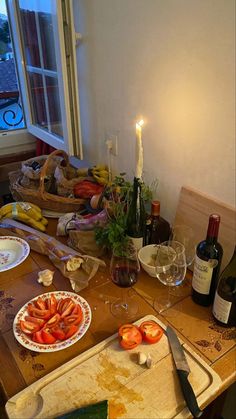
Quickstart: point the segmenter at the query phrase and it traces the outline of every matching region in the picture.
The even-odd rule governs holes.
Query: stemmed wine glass
[[[172,228],[171,239],[172,240],[177,241],[183,244],[185,248],[186,262],[188,267],[191,265],[193,261],[195,256],[196,246],[197,244],[193,229],[189,226],[184,224],[178,224],[180,225],[176,225]]]
[[[137,254],[137,250],[130,244],[126,249],[121,252],[114,249],[112,256],[110,266],[110,270],[112,282],[116,285],[121,288],[122,292],[122,296],[117,300],[111,304],[111,311],[114,316],[119,318],[130,319],[135,316],[138,310],[138,306],[137,302],[128,295],[127,288],[131,288],[138,280],[138,275],[140,271],[140,266]]]
[[[168,308],[172,305],[170,289],[179,286],[185,278],[187,266],[185,253],[185,249],[182,243],[173,240],[169,240],[164,242],[157,246],[157,250],[155,264],[156,276],[161,283],[168,286],[168,293],[167,297],[156,298],[154,301],[154,307],[156,311],[160,313]]]

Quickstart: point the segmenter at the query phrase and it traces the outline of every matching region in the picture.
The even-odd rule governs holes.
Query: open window
[[[30,133],[56,148],[65,150],[71,155],[77,156],[82,160],[82,152],[80,128],[80,120],[78,86],[76,62],[76,35],[74,31],[72,7],[72,0],[36,0],[32,1],[24,0],[7,0],[8,13],[14,45],[15,54],[18,70],[27,129]]]

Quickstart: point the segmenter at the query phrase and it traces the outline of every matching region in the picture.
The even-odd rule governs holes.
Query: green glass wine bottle
[[[127,218],[127,233],[128,237],[132,240],[134,246],[138,251],[143,245],[144,236],[145,232],[146,218],[144,203],[142,195],[142,185],[140,179],[134,176],[133,186],[133,190],[131,202],[129,206]]]

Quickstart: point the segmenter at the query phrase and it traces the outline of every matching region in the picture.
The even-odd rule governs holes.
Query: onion
[[[93,209],[97,209],[100,207],[98,206],[101,195],[102,194],[96,194],[95,196],[94,194],[90,200],[90,205]],[[99,203],[102,204],[102,203],[103,202]],[[99,206],[102,207],[102,205]]]

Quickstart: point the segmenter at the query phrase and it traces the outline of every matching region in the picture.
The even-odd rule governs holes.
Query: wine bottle
[[[216,320],[225,326],[236,326],[236,247],[235,245],[234,253],[230,261],[220,275],[217,290],[215,296],[213,307],[213,314]]]
[[[145,223],[146,217],[143,199],[142,194],[142,189],[141,182],[139,178],[134,177],[133,186],[133,190],[131,202],[128,210],[127,221],[127,234],[132,241],[134,246],[138,251],[143,245],[144,234],[145,230]]]
[[[145,244],[156,244],[161,243],[168,240],[170,238],[171,230],[170,225],[165,219],[160,216],[160,202],[156,200],[152,201],[151,208],[151,216],[147,219],[146,223],[145,240]]]
[[[197,247],[196,251],[193,274],[192,285],[192,297],[193,301],[202,306],[208,306],[213,303],[213,301],[217,285],[223,252],[222,247],[218,241],[218,235],[220,220],[220,216],[217,214],[210,215],[206,239],[200,242]]]

